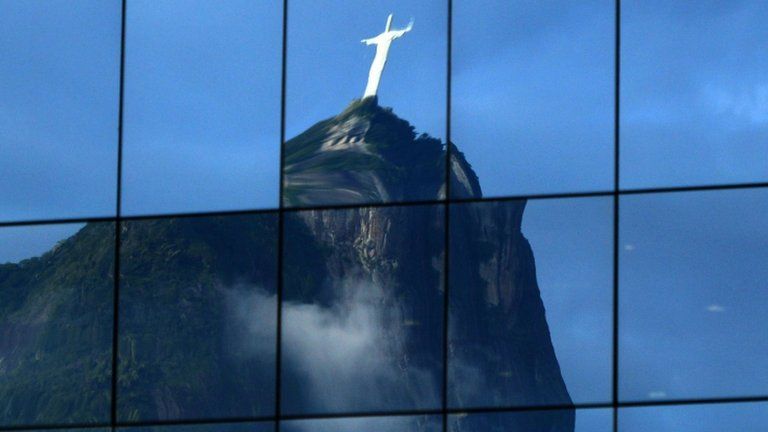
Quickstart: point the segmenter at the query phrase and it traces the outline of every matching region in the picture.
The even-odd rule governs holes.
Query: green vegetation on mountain
[[[91,223],[44,255],[14,264],[0,265],[0,424],[108,421],[110,405],[112,352],[114,232],[113,223]]]
[[[260,294],[266,299],[274,295],[277,275],[277,217],[273,214],[248,216],[204,217],[150,220],[124,222],[122,228],[118,411],[120,420],[235,417],[264,415],[273,412],[272,400],[274,360],[270,354],[274,352],[274,332],[253,343],[267,351],[263,356],[248,350],[246,322],[239,321],[238,304]],[[276,308],[252,310],[250,319],[267,327],[274,322]]]
[[[272,398],[261,395],[273,388],[274,338],[257,342],[268,348],[265,356],[255,355],[239,342],[243,335],[232,303],[260,292],[267,299],[274,295],[277,274],[276,261],[277,224],[275,215],[204,218],[185,218],[124,222],[122,226],[120,322],[118,399],[120,420],[261,415],[273,412]],[[0,424],[102,422],[109,421],[111,384],[115,234],[112,223],[90,223],[43,256],[0,267]],[[266,309],[268,316],[252,318],[269,323],[274,322],[275,307]]]

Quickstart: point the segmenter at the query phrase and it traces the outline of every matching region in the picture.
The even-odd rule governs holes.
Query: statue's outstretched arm
[[[371,38],[367,39],[363,39],[361,42],[366,44],[367,45],[371,45],[376,43],[376,38]]]
[[[414,22],[414,21],[415,20],[411,19],[407,27],[403,29],[399,30],[391,31],[393,39],[401,37],[406,33],[412,30]]]

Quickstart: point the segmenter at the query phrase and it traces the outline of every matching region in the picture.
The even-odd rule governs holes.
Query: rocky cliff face
[[[284,336],[286,365],[283,370],[283,405],[288,412],[352,412],[382,410],[429,409],[439,408],[442,354],[444,219],[441,206],[419,206],[352,209],[315,210],[286,214],[285,266],[284,293],[288,332]],[[309,306],[319,307],[324,320],[334,324],[304,327],[290,332],[294,322],[305,322],[300,314],[287,312]],[[316,333],[328,336],[327,344],[301,354],[293,354],[290,347],[304,344],[301,333]],[[343,352],[346,359],[324,364],[337,352]],[[365,333],[365,343],[348,336]],[[331,383],[322,377],[324,370],[334,379]]]
[[[440,141],[425,134],[417,135],[410,123],[397,117],[391,110],[379,106],[375,96],[355,101],[338,116],[319,122],[285,144],[284,198],[286,206],[302,206],[431,200],[444,197],[445,169],[444,146]],[[480,196],[480,188],[477,178],[459,151],[454,151],[452,159],[452,188],[454,196],[463,197]]]
[[[301,412],[439,408],[441,387],[445,244],[445,207],[438,204],[288,212],[285,220],[283,408]],[[119,410],[121,420],[264,415],[274,408],[268,400],[271,366],[269,310],[273,301],[276,225],[271,220],[233,217],[132,222],[123,227]],[[90,224],[58,250],[29,263],[0,266],[0,394],[0,422],[100,419],[109,402],[111,269],[113,231]],[[533,253],[520,228],[526,202],[451,205],[449,374],[456,384],[449,388],[449,401],[455,406],[571,404],[553,348],[536,279]],[[444,146],[439,140],[415,133],[413,127],[371,98],[356,102],[336,117],[322,121],[285,144],[285,205],[299,206],[441,199],[445,193]],[[456,197],[481,197],[479,181],[460,151],[453,146],[450,167],[451,194]],[[332,351],[344,342],[344,329],[359,333],[359,326],[371,325],[366,334],[375,341],[344,348],[345,356],[322,355],[302,335],[321,332],[330,321],[332,325],[320,348]],[[573,431],[573,411],[566,410],[540,421],[537,431]],[[56,343],[44,335],[74,326],[77,336],[61,336],[68,344]],[[452,426],[455,432],[476,430],[458,418]],[[71,390],[87,383],[86,398],[71,397]],[[342,388],[348,397],[328,397]],[[19,338],[28,328],[37,336]],[[66,374],[76,364],[81,375]],[[265,388],[243,387],[244,380]],[[55,358],[57,362],[40,362],[37,358]],[[344,362],[348,357],[357,362],[351,367]],[[101,291],[98,301],[89,298]]]
[[[554,351],[536,278],[535,261],[530,245],[520,230],[526,201],[515,202],[458,204],[451,205],[450,314],[449,374],[459,384],[449,389],[449,400],[456,406],[503,406],[568,405],[572,403],[564,383]],[[304,152],[306,161],[320,161],[332,157],[346,158],[346,152],[363,152],[379,162],[374,170],[368,165],[356,165],[330,174],[312,173],[312,188],[339,194],[294,193],[286,195],[287,205],[320,205],[372,201],[406,201],[414,199],[440,199],[444,197],[444,165],[433,160],[444,158],[444,145],[426,136],[415,139],[412,127],[370,100],[354,103],[339,116],[320,123],[286,145],[288,156],[309,145],[305,136],[312,131],[314,152]],[[398,307],[408,307],[407,298],[430,302],[432,311],[441,309],[444,247],[440,240],[444,228],[444,211],[442,206],[404,207],[373,207],[350,210],[306,211],[292,215],[295,224],[308,228],[308,235],[321,249],[335,251],[320,262],[324,282],[343,280],[353,273],[407,296]],[[452,196],[463,198],[480,198],[480,182],[461,152],[453,146],[450,175]],[[574,413],[569,409],[536,418],[542,431],[571,431],[574,427]],[[407,160],[422,170],[420,178],[398,177],[399,171],[408,169]],[[400,159],[389,157],[396,150],[407,152],[420,145],[430,148]],[[307,178],[291,171],[296,165],[289,165],[285,184],[298,187],[297,178]],[[328,301],[327,294],[303,292],[304,301]],[[346,175],[348,180],[344,192],[333,189],[338,177]],[[459,418],[453,426],[455,431],[470,430]],[[443,324],[437,313],[429,322],[438,328]],[[379,122],[387,123],[386,134],[377,129]],[[339,135],[340,130],[349,131],[349,135]],[[380,133],[368,135],[373,130]]]
[[[450,276],[451,298],[449,372],[452,381],[460,384],[449,388],[449,401],[460,406],[504,406],[571,405],[571,400],[564,382],[553,346],[537,281],[534,255],[529,243],[520,230],[526,201],[488,202],[453,205],[451,211],[451,271]],[[575,418],[573,410],[560,410],[537,416],[521,416],[508,420],[504,427],[513,427],[509,422],[520,421],[521,430],[570,431],[574,430]],[[477,419],[454,418],[454,431],[508,430],[491,422],[479,428]]]

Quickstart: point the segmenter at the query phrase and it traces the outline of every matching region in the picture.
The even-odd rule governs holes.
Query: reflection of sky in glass
[[[622,400],[718,397],[765,395],[768,384],[768,340],[766,310],[768,306],[768,268],[765,264],[768,257],[768,223],[765,218],[768,190],[757,189],[628,196],[621,199],[620,266],[620,396]]]
[[[613,232],[612,227],[613,203],[611,198],[583,198],[555,200],[530,200],[524,213],[522,231],[531,244],[536,264],[537,277],[555,350],[568,390],[575,403],[600,402],[610,401],[611,393],[612,346],[612,262]]]
[[[280,2],[236,0],[224,3],[203,1],[130,1],[127,8],[126,39],[123,198],[123,209],[126,214],[137,214],[241,209],[276,206],[279,186],[280,71],[282,46],[282,10]]]
[[[634,0],[622,2],[621,174],[623,187],[646,187],[768,181],[768,79],[765,74],[768,69],[768,25],[768,11],[763,0],[743,0],[694,2],[654,0]]]
[[[318,121],[337,114],[353,99],[362,97],[375,50],[374,46],[366,46],[359,41],[383,33],[388,13],[394,13],[393,29],[404,27],[412,16],[415,20],[413,31],[393,42],[379,89],[379,105],[393,107],[395,114],[414,125],[417,131],[444,138],[445,123],[447,4],[445,0],[411,0],[337,1],[297,0],[289,2],[288,58],[286,116],[286,138],[290,139]]]
[[[436,432],[441,431],[441,419],[437,416],[395,416],[391,417],[382,417],[335,419],[305,420],[283,421],[280,427],[281,432],[400,432]]]
[[[120,1],[85,0],[73,7],[69,1],[0,1],[0,128],[0,220],[37,219],[111,215],[115,208],[117,149],[118,85],[120,50]]]
[[[576,2],[536,1],[460,0],[453,3],[452,135],[452,141],[463,151],[481,179],[484,195],[491,196],[612,189],[613,185],[613,110],[614,0],[593,0]]]
[[[768,403],[745,403],[743,404],[716,404],[673,406],[631,408],[620,409],[618,414],[619,430],[623,432],[719,432],[728,431],[751,432],[763,432],[768,422]]]
[[[568,430],[574,432],[612,432],[612,409],[582,409],[575,411],[575,429],[562,428],[558,429],[551,426],[556,423],[567,412],[558,410],[546,411],[529,411],[501,413],[454,415],[449,419],[449,432],[533,432],[555,430]]]

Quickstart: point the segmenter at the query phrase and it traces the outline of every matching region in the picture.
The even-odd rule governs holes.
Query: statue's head
[[[391,26],[393,18],[393,14],[389,14],[386,25],[385,32],[387,32],[391,30]]]

